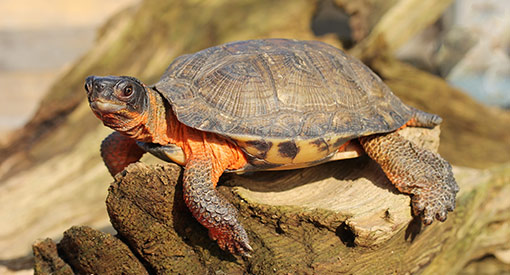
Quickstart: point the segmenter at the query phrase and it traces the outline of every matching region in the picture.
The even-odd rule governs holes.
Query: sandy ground
[[[0,139],[10,131],[21,126],[31,117],[38,105],[39,100],[48,90],[57,77],[90,48],[94,41],[96,29],[112,14],[119,11],[129,5],[136,4],[140,0],[80,0],[76,1],[58,0],[39,1],[35,0],[1,0],[0,5],[0,97]]]

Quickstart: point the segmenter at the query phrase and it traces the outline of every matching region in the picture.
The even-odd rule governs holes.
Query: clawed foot
[[[434,194],[434,192],[424,192],[419,195],[414,195],[412,199],[413,212],[415,216],[420,216],[422,220],[425,225],[429,225],[436,219],[443,222],[447,219],[447,213],[453,211],[455,207],[455,193]]]
[[[379,163],[388,178],[395,186],[399,191],[413,195],[412,200],[413,212],[415,216],[420,216],[424,224],[429,225],[436,219],[440,221],[446,221],[448,211],[453,211],[455,207],[455,198],[459,188],[454,178],[451,165],[438,154],[428,150],[420,148],[410,141],[405,139],[397,133],[394,132],[383,135],[376,135],[360,138],[360,142],[367,153],[372,159]]]
[[[455,209],[455,199],[456,195],[459,190],[458,186],[454,178],[450,164],[441,158],[431,158],[426,160],[430,165],[431,168],[429,172],[423,175],[421,179],[417,179],[417,183],[413,186],[417,187],[413,192],[412,203],[414,215],[421,217],[424,224],[429,225],[436,219],[443,222],[447,219],[447,214]]]
[[[250,257],[249,251],[250,252],[254,250],[251,247],[248,242],[249,242],[247,234],[243,227],[235,220],[230,220],[227,224],[223,224],[209,229],[209,235],[211,239],[216,240],[221,249],[230,251],[233,254],[242,255],[240,256]]]

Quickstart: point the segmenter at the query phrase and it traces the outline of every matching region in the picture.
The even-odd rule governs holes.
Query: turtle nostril
[[[102,93],[105,89],[106,85],[105,84],[100,82],[101,83],[96,83],[98,82],[94,83],[94,90],[99,93]]]

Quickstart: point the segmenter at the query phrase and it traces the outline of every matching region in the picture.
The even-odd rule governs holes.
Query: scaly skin
[[[403,138],[396,132],[391,133],[367,136],[359,139],[364,149],[369,156],[379,164],[388,178],[396,187],[399,191],[413,195],[412,200],[413,212],[415,216],[421,216],[424,224],[431,224],[435,218],[442,222],[446,220],[448,211],[453,211],[455,207],[455,196],[459,189],[453,175],[451,165],[436,153],[418,147],[410,141]]]
[[[413,111],[413,116],[403,127],[407,126],[418,127],[432,128],[438,125],[442,122],[442,118],[439,116],[435,114],[428,113],[411,107]]]
[[[185,202],[192,214],[204,227],[208,228],[210,238],[217,241],[220,248],[227,250],[234,254],[239,254],[245,256],[249,256],[248,252],[253,250],[249,244],[249,240],[246,232],[242,226],[237,220],[237,211],[224,197],[219,194],[215,188],[215,183],[211,180],[212,176],[212,162],[209,156],[205,155],[195,155],[194,158],[190,159],[185,167],[183,179],[183,190]]]
[[[237,219],[237,211],[224,197],[219,194],[215,188],[220,176],[226,168],[244,166],[246,162],[245,156],[240,149],[224,139],[214,134],[203,132],[176,123],[173,125],[181,125],[174,137],[180,136],[179,139],[183,141],[183,147],[186,157],[186,161],[183,179],[183,193],[185,202],[193,215],[202,225],[208,229],[211,239],[216,240],[221,249],[227,250],[234,254],[249,256],[248,252],[252,251],[246,232]]]
[[[121,171],[130,164],[135,162],[139,160],[145,152],[138,146],[134,140],[121,134],[118,132],[114,132],[104,139],[101,145],[101,155],[106,166],[111,175],[114,176]]]

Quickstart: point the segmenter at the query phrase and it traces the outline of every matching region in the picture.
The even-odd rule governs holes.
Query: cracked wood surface
[[[219,189],[240,211],[240,220],[247,230],[254,252],[251,258],[235,257],[219,249],[216,243],[210,240],[205,229],[193,219],[182,200],[182,169],[175,164],[151,165],[136,163],[117,175],[114,183],[110,186],[107,205],[110,218],[118,236],[142,262],[149,273],[179,273],[188,274],[214,272],[259,274],[290,273],[335,273],[378,274],[416,272],[428,274],[460,271],[467,264],[488,253],[508,250],[510,215],[507,210],[510,202],[504,198],[510,193],[508,166],[486,172],[464,168],[455,168],[454,172],[461,188],[456,209],[444,223],[436,222],[430,226],[422,226],[419,220],[411,218],[410,197],[396,191],[373,161],[366,157],[333,162],[310,168],[279,172],[261,172],[244,175],[228,175],[223,177]],[[421,141],[422,145],[432,149],[437,148],[439,129],[407,128],[402,134],[410,139]],[[103,251],[94,246],[65,251],[76,255],[59,255],[66,259],[80,259],[80,255],[91,255],[90,249]],[[86,243],[97,238],[94,234],[74,234],[65,235],[81,239],[67,242],[75,244]],[[79,261],[67,262],[75,270],[86,270]],[[36,257],[36,266],[45,266],[43,257]],[[487,243],[488,236],[498,236]],[[122,249],[111,249],[112,253],[117,253]],[[110,259],[122,259],[110,255]]]

